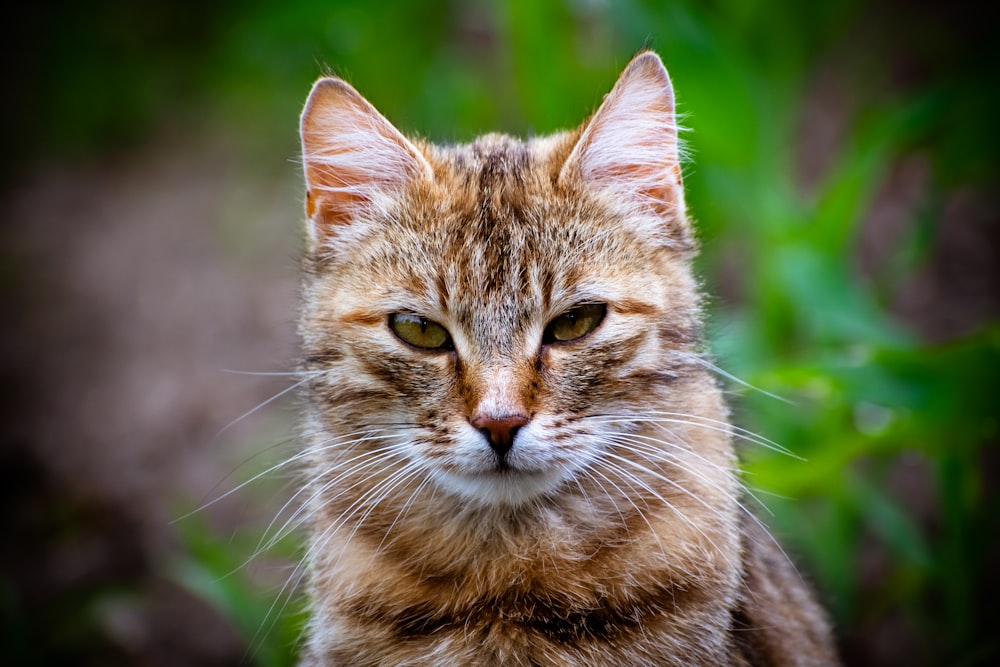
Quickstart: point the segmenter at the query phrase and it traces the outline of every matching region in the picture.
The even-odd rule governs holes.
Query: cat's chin
[[[524,505],[554,491],[563,481],[563,475],[553,472],[520,470],[512,468],[498,469],[488,471],[461,473],[439,471],[435,476],[439,485],[448,492],[481,505],[505,507]]]

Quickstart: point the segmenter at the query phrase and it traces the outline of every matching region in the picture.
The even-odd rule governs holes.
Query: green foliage
[[[689,206],[698,219],[709,292],[725,295],[710,309],[714,348],[722,366],[752,385],[787,398],[788,404],[751,390],[734,399],[740,423],[788,447],[806,461],[748,446],[743,452],[747,484],[767,501],[770,522],[822,588],[848,646],[888,615],[901,615],[914,661],[984,664],[1000,655],[982,596],[1000,531],[1000,507],[984,465],[999,434],[993,389],[1000,372],[1000,328],[993,326],[933,344],[892,312],[894,297],[932,258],[945,202],[958,190],[980,187],[996,178],[997,124],[994,120],[996,55],[968,45],[944,23],[901,5],[893,16],[857,2],[619,1],[381,2],[300,0],[281,3],[253,3],[211,11],[193,46],[178,57],[157,38],[146,53],[159,58],[141,65],[166,78],[152,83],[135,74],[136,63],[112,63],[98,46],[68,65],[73,84],[47,91],[55,109],[72,99],[91,99],[81,110],[102,121],[71,127],[96,137],[107,124],[146,121],[184,73],[185,86],[211,118],[284,156],[295,153],[296,114],[312,79],[329,69],[348,78],[401,128],[447,142],[498,129],[526,135],[574,125],[596,106],[630,56],[645,44],[661,53],[674,81],[693,159],[685,172]],[[928,163],[930,174],[903,234],[868,276],[858,271],[858,245],[876,197],[902,159],[915,156]],[[243,629],[255,629],[264,610],[249,603],[239,581],[221,577],[251,550],[192,533],[179,577],[211,599]],[[847,92],[832,162],[812,179],[803,179],[800,153],[807,102],[824,70],[839,73],[829,87]],[[278,623],[258,655],[262,664],[276,664],[292,632]],[[900,83],[886,63],[899,55],[925,67],[919,85]],[[893,35],[865,33],[864,27],[898,27]],[[176,9],[174,24],[189,25],[190,14]],[[72,134],[51,117],[57,137]],[[919,480],[909,492],[900,478]]]
[[[298,571],[287,565],[279,569],[288,574],[271,590],[261,592],[259,581],[250,575],[266,559],[283,559],[285,563],[297,561],[298,551],[289,539],[281,540],[262,553],[260,540],[237,533],[232,540],[224,541],[207,525],[196,517],[187,517],[178,523],[187,552],[172,562],[168,568],[171,579],[206,600],[228,618],[248,643],[247,660],[261,667],[287,667],[296,664],[295,655],[305,617],[303,606],[293,585]]]

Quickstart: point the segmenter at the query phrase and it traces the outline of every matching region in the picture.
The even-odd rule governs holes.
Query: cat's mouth
[[[442,472],[439,476],[439,483],[447,490],[468,499],[492,505],[519,505],[530,501],[552,490],[562,481],[560,476],[552,471],[527,469],[520,468],[507,462],[500,462],[488,469],[457,472]]]
[[[458,474],[479,479],[501,479],[516,480],[520,478],[543,477],[548,476],[551,472],[545,469],[530,468],[512,463],[507,458],[499,458],[493,466],[479,470],[459,471]]]
[[[523,469],[512,465],[508,462],[504,460],[499,460],[494,468],[481,472],[473,473],[474,476],[487,477],[497,477],[502,478],[537,475],[546,475],[545,471]]]

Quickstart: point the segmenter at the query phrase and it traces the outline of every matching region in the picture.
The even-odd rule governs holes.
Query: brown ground
[[[2,198],[2,294],[5,311],[0,350],[5,391],[2,406],[2,521],[8,536],[0,553],[0,598],[4,603],[3,651],[26,664],[236,664],[246,648],[229,623],[167,576],[180,547],[173,519],[202,500],[214,498],[252,475],[262,464],[243,460],[288,436],[291,419],[288,403],[268,406],[218,435],[226,425],[288,384],[285,378],[231,374],[226,370],[281,371],[293,367],[300,198],[296,168],[284,163],[277,179],[249,172],[223,142],[175,141],[165,138],[131,153],[97,163],[41,168],[25,177]],[[213,507],[196,518],[233,531],[274,512],[276,497],[261,492]]]

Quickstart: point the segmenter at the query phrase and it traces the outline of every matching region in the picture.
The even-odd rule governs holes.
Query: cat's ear
[[[658,56],[651,52],[643,52],[630,62],[598,110],[588,122],[560,173],[560,182],[580,178],[590,187],[609,192],[623,201],[650,207],[655,212],[683,223],[684,203],[673,89],[667,72]]]
[[[315,83],[302,113],[300,126],[307,192],[306,208],[312,240],[320,238],[334,226],[350,222],[386,195],[396,191],[413,178],[433,179],[433,170],[419,150],[350,85],[338,78],[323,78]]]

